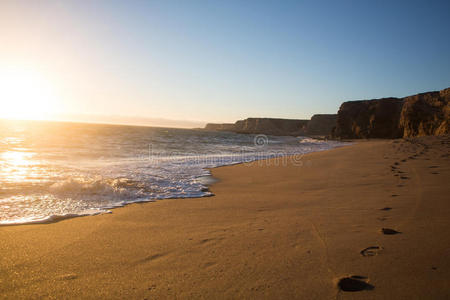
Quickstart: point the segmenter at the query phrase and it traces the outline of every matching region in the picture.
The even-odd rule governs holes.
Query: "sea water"
[[[0,120],[0,225],[42,222],[69,217],[91,215],[108,212],[110,208],[119,207],[131,203],[173,198],[203,197],[212,195],[207,186],[210,181],[210,173],[208,168],[283,156],[292,158],[294,163],[303,166],[302,155],[309,152],[325,150],[344,145],[335,141],[322,141],[301,137],[281,137],[183,129],[130,126],[31,121],[10,121]]]

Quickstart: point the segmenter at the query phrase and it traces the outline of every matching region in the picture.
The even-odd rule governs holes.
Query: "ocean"
[[[123,206],[129,203],[154,201],[159,199],[213,196],[207,187],[213,180],[210,175],[209,168],[245,162],[259,161],[270,157],[284,157],[301,167],[308,162],[302,158],[305,153],[325,150],[344,145],[336,141],[323,141],[302,137],[282,137],[240,134],[224,132],[211,132],[200,130],[129,126],[33,121],[12,121],[0,120],[0,225],[47,222],[72,217],[107,213],[113,208]]]

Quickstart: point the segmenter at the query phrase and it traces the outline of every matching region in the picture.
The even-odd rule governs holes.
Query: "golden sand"
[[[126,206],[104,215],[71,219],[49,224],[0,227],[0,298],[126,298],[141,299],[192,298],[355,299],[442,299],[450,296],[450,187],[449,138],[431,138],[409,140],[381,141],[363,141],[352,146],[305,155],[297,165],[291,162],[275,164],[275,160],[217,168],[211,172],[220,181],[212,186],[215,197],[168,200]],[[354,292],[341,291],[338,287],[339,279],[350,277],[340,285],[361,290]],[[382,228],[399,232],[395,234],[384,234]]]

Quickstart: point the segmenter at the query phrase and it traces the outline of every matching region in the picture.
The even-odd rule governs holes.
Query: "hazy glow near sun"
[[[0,99],[2,103],[0,110],[0,117],[12,119],[44,119],[54,112],[58,101],[55,92],[55,88],[49,80],[42,74],[34,70],[15,67],[0,67]]]

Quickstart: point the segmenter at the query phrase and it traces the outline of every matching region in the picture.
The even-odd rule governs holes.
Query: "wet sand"
[[[352,146],[310,154],[285,161],[274,160],[216,168],[211,173],[220,180],[211,187],[215,197],[167,200],[151,203],[130,205],[105,215],[70,219],[50,224],[11,226],[0,227],[0,298],[122,298],[145,299],[186,298],[359,299],[441,299],[450,297],[450,137],[431,137],[408,140],[387,140],[362,141]]]

